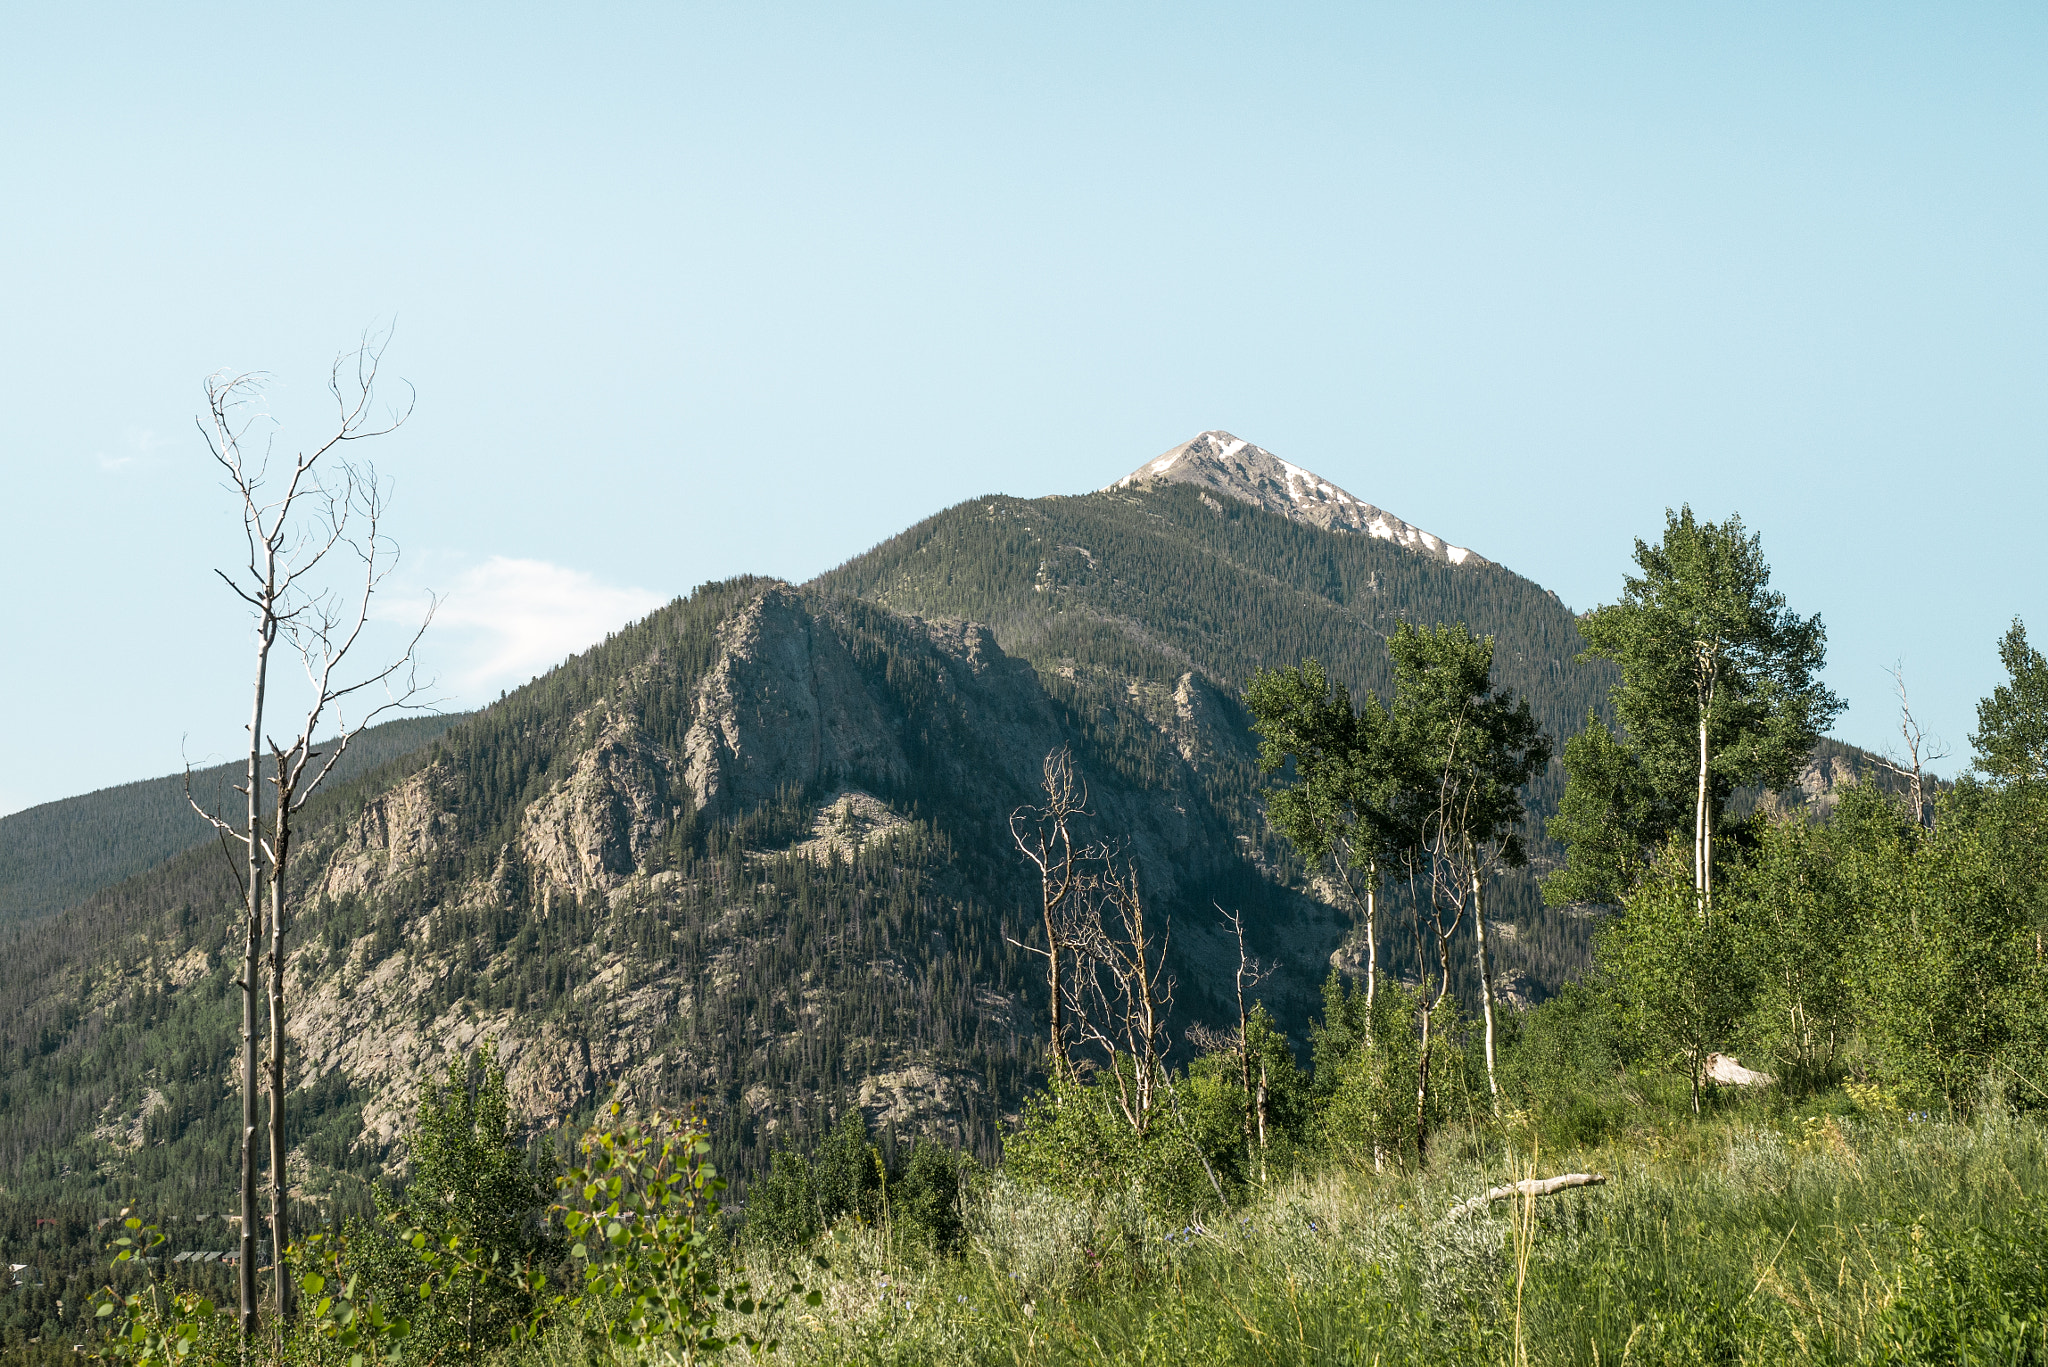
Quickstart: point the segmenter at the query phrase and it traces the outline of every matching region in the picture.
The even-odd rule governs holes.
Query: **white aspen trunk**
[[[1710,897],[1709,886],[1710,878],[1708,816],[1708,710],[1703,706],[1699,721],[1699,752],[1694,852],[1696,893],[1701,915],[1705,914]]]
[[[1053,899],[1049,887],[1042,890],[1042,912],[1047,941],[1051,1065],[1055,1081],[1064,1081],[1070,1072],[1065,1044],[1066,1025],[1063,1017],[1062,982],[1058,937]]]
[[[1499,1111],[1499,1094],[1496,1075],[1495,1026],[1493,1008],[1493,995],[1486,939],[1486,926],[1481,898],[1481,875],[1475,867],[1471,879],[1484,1029],[1484,1050],[1490,1094],[1494,1111]]]
[[[245,920],[245,948],[243,972],[242,1144],[240,1178],[240,1231],[237,1276],[240,1330],[245,1340],[251,1340],[257,1331],[256,1233],[258,1222],[258,1024],[257,997],[261,967],[264,866],[260,822],[261,742],[269,652],[277,630],[272,599],[267,592],[262,601],[246,773],[248,847]],[[273,581],[275,560],[266,566]]]
[[[1366,925],[1368,945],[1368,969],[1366,989],[1367,1007],[1367,1031],[1370,1039],[1372,1012],[1375,999],[1377,972],[1376,895],[1377,876],[1376,863],[1369,862],[1366,892]]]
[[[1434,1000],[1425,1003],[1422,1025],[1418,1064],[1418,1097],[1416,1119],[1416,1131],[1419,1167],[1425,1162],[1427,1138],[1426,1109],[1430,1075],[1430,1048],[1432,1033],[1433,1012],[1448,993],[1450,984],[1449,939],[1440,929],[1436,935],[1440,975],[1440,982]],[[1422,988],[1426,995],[1429,985],[1426,978]]]
[[[1420,1034],[1420,1045],[1418,1055],[1418,1079],[1415,1133],[1419,1167],[1426,1161],[1427,1130],[1426,1125],[1426,1110],[1429,1082],[1429,1069],[1432,1013],[1428,1004],[1424,1002]],[[1425,980],[1424,993],[1428,989]]]
[[[269,1137],[273,1303],[280,1334],[290,1315],[291,1286],[283,1255],[288,1244],[286,1131],[285,1126],[285,1029],[284,882],[291,831],[289,779],[280,760],[280,782],[272,859],[269,970]]]
[[[1267,1135],[1267,1106],[1268,1088],[1267,1067],[1263,1057],[1260,1064],[1256,1106],[1258,1147],[1259,1179],[1262,1185],[1267,1182],[1267,1176],[1265,1155],[1268,1142]]]

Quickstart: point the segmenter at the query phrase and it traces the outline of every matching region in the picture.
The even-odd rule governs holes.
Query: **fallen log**
[[[1453,1206],[1445,1218],[1447,1222],[1472,1214],[1495,1202],[1520,1196],[1539,1197],[1572,1188],[1605,1184],[1609,1180],[1605,1174],[1575,1173],[1540,1179],[1532,1178],[1493,1188]]]

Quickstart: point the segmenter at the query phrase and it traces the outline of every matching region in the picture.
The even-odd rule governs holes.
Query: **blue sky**
[[[1896,722],[1890,667],[1902,661],[1921,717],[1964,757],[1975,703],[1999,678],[1995,641],[2016,613],[2048,638],[2048,556],[2037,533],[2048,453],[2048,9],[2018,5],[835,6],[10,6],[0,60],[5,186],[0,225],[0,478],[6,510],[0,812],[233,752],[246,705],[246,629],[210,572],[234,552],[234,513],[190,424],[216,368],[268,370],[281,443],[314,435],[327,362],[367,326],[397,321],[387,369],[418,389],[414,421],[370,452],[396,489],[390,526],[407,550],[393,611],[430,587],[451,595],[426,650],[451,704],[476,704],[693,584],[747,571],[804,579],[962,497],[1089,490],[1204,428],[1224,427],[1589,606],[1616,595],[1632,544],[1678,502],[1755,527],[1793,607],[1825,617],[1845,739],[1882,746]]]

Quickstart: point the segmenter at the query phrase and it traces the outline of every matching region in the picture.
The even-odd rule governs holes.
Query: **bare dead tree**
[[[1008,937],[1010,944],[1046,959],[1049,985],[1051,1065],[1056,1079],[1083,1080],[1073,1054],[1076,1043],[1100,1054],[1096,1075],[1107,1074],[1119,1115],[1140,1136],[1149,1131],[1162,1088],[1179,1119],[1178,1099],[1165,1063],[1174,981],[1164,970],[1171,929],[1169,920],[1154,942],[1134,868],[1121,864],[1117,849],[1104,843],[1078,843],[1075,824],[1088,814],[1086,785],[1076,774],[1069,749],[1062,747],[1047,754],[1041,774],[1042,804],[1018,808],[1009,819],[1014,844],[1040,875],[1043,948]],[[1205,1155],[1200,1159],[1221,1202],[1222,1185]]]
[[[1069,958],[1067,1012],[1079,1043],[1101,1053],[1097,1077],[1107,1072],[1112,1098],[1122,1119],[1139,1137],[1151,1132],[1162,1096],[1204,1170],[1220,1204],[1227,1204],[1218,1174],[1188,1129],[1166,1057],[1171,1042],[1167,1023],[1172,1010],[1175,981],[1165,968],[1171,937],[1170,917],[1159,928],[1157,940],[1148,921],[1135,866],[1121,862],[1116,848],[1096,843],[1079,852],[1074,896],[1066,903],[1066,914],[1056,927]]]
[[[426,708],[413,668],[417,644],[433,614],[432,604],[401,654],[384,667],[354,672],[348,663],[369,621],[372,599],[397,563],[396,547],[381,532],[387,493],[373,472],[333,454],[350,442],[390,434],[408,418],[412,404],[377,415],[374,388],[386,337],[366,337],[354,352],[337,358],[328,385],[338,409],[334,427],[320,444],[294,456],[278,490],[271,483],[272,446],[250,450],[266,380],[261,374],[217,373],[206,381],[208,412],[198,426],[242,507],[247,562],[218,576],[250,608],[255,630],[255,661],[241,822],[205,809],[187,790],[188,802],[227,841],[244,847],[240,879],[244,904],[241,1213],[238,1283],[241,1333],[252,1338],[258,1327],[257,1258],[259,1151],[259,1055],[267,1055],[269,1164],[274,1308],[281,1325],[290,1312],[290,1287],[282,1256],[288,1244],[285,1090],[285,938],[294,820],[330,774],[354,736],[392,710]],[[273,656],[281,645],[296,654],[312,690],[290,740],[280,743],[265,729]],[[337,553],[356,562],[346,589],[319,573]],[[267,960],[268,1049],[259,1050],[257,999]],[[267,749],[275,797],[266,828],[262,789]],[[317,732],[332,725],[334,739],[317,743]]]
[[[1066,1006],[1078,1040],[1101,1051],[1121,1115],[1136,1133],[1145,1134],[1152,1122],[1168,1039],[1166,1021],[1172,1006],[1174,981],[1164,967],[1172,929],[1168,920],[1156,942],[1147,921],[1135,867],[1119,866],[1113,851],[1096,846],[1085,852],[1090,866],[1078,876],[1077,894],[1059,931],[1072,960]]]
[[[1873,758],[1879,765],[1909,783],[1909,810],[1915,824],[1925,827],[1932,825],[1932,815],[1926,794],[1928,785],[1924,767],[1948,756],[1951,752],[1947,744],[1925,732],[1912,714],[1901,661],[1895,663],[1892,673],[1900,709],[1900,729],[1904,751],[1903,757],[1889,749]]]
[[[1250,1049],[1247,992],[1271,976],[1273,969],[1248,954],[1240,912],[1224,911],[1218,904],[1217,909],[1233,932],[1238,947],[1238,966],[1235,978],[1238,1024],[1235,1039],[1241,1082],[1246,1098],[1244,1133],[1248,1160],[1256,1165],[1262,1184],[1266,1179],[1264,1156],[1267,1145],[1267,1072],[1264,1058],[1260,1060],[1256,1088],[1253,1081]]]
[[[1044,799],[1040,805],[1020,807],[1010,816],[1009,827],[1017,848],[1040,873],[1042,922],[1045,941],[1043,949],[1011,939],[1011,944],[1047,959],[1050,1011],[1049,1045],[1051,1067],[1057,1079],[1071,1075],[1067,1022],[1063,1017],[1070,987],[1063,969],[1064,922],[1069,918],[1084,876],[1077,861],[1085,854],[1074,843],[1073,822],[1087,814],[1087,786],[1076,774],[1069,749],[1062,747],[1049,753],[1043,763],[1041,783]]]

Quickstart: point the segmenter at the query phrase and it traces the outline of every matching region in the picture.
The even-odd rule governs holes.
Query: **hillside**
[[[0,924],[52,914],[209,838],[211,832],[186,801],[186,775],[179,773],[114,786],[32,807],[0,819]],[[341,783],[369,772],[439,736],[459,718],[453,714],[402,718],[366,730],[353,740],[328,781]],[[231,810],[238,800],[231,788],[242,781],[243,764],[235,761],[192,771],[192,792],[217,810]]]
[[[1072,703],[971,624],[923,622],[763,580],[709,587],[615,636],[365,782],[325,798],[301,868],[309,907],[295,925],[292,946],[303,1193],[315,1198],[375,1173],[427,1070],[486,1037],[510,1063],[518,1105],[544,1127],[623,1082],[650,1099],[710,1101],[743,1160],[772,1135],[808,1131],[848,1102],[990,1153],[1037,1054],[1036,1006],[1002,923],[1019,900],[1012,860],[990,856],[1045,751],[1083,730]],[[0,1179],[18,1199],[83,1200],[151,1194],[197,1212],[221,1206],[233,1164],[231,876],[217,853],[202,847],[50,919],[18,928],[0,975]],[[1194,790],[1172,735],[1129,719],[1076,747],[1095,781],[1104,822],[1131,836],[1159,896],[1181,903],[1228,882],[1239,859],[1212,812],[1159,798]],[[1211,733],[1207,690],[1190,684],[1179,739],[1197,754]],[[1273,904],[1319,924],[1326,955],[1336,929],[1311,902],[1278,894]]]

